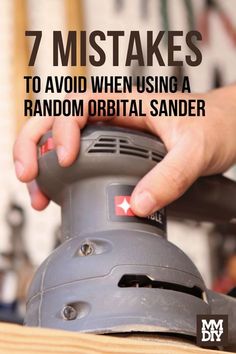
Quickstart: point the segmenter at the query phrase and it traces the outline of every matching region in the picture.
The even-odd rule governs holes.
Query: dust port
[[[192,288],[182,285],[168,282],[153,280],[147,275],[125,274],[127,275],[123,275],[118,283],[118,286],[122,288],[127,288],[131,287],[140,288],[152,288],[157,289],[170,290],[187,294],[201,299],[205,301],[204,291],[200,288],[196,286],[192,287]]]

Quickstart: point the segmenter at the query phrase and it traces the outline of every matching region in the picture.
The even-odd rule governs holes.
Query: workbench
[[[110,354],[114,353],[119,354],[191,354],[221,354],[224,352],[212,350],[201,349],[190,343],[180,341],[176,342],[166,337],[161,337],[154,340],[147,337],[143,339],[128,338],[120,337],[122,338],[106,335],[99,335],[79,333],[48,329],[25,327],[18,325],[0,323],[0,354],[31,354],[35,353],[40,354],[104,354]]]

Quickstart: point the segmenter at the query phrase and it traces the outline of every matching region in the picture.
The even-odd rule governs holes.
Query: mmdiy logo
[[[228,315],[197,315],[197,345],[202,346],[208,347],[213,346],[213,347],[220,346],[226,346],[228,341]]]

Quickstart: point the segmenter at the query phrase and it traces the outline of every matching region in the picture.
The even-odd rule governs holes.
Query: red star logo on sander
[[[130,202],[130,196],[115,196],[114,200],[115,202],[115,214],[118,216],[134,216],[134,214],[131,209]]]

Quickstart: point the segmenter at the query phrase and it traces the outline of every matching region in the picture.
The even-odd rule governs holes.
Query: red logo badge
[[[118,216],[134,216],[134,214],[131,209],[130,202],[131,197],[129,196],[116,196],[114,197],[115,207],[115,214]]]

